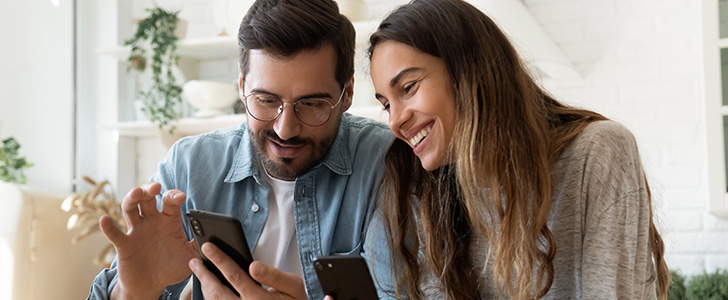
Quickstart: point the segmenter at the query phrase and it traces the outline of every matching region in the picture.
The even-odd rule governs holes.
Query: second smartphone
[[[378,298],[375,286],[365,260],[357,253],[352,255],[343,255],[325,256],[314,259],[314,265],[316,273],[324,293],[331,296],[337,300],[376,300]]]

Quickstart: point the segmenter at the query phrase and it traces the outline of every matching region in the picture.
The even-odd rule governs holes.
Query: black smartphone
[[[219,280],[233,291],[237,295],[239,295],[217,267],[207,258],[202,254],[201,247],[205,242],[211,242],[219,248],[230,257],[248,274],[250,264],[253,260],[251,253],[247,244],[243,229],[239,220],[231,216],[223,214],[205,211],[195,210],[189,210],[186,215],[190,228],[204,264]]]
[[[314,265],[316,273],[324,293],[331,296],[336,300],[374,300],[378,299],[377,292],[365,260],[357,253],[352,255],[343,255],[323,256],[314,259]]]

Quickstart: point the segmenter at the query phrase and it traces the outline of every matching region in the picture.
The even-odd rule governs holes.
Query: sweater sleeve
[[[654,274],[648,235],[649,231],[649,208],[642,204],[646,193],[642,191],[635,191],[627,195],[607,208],[599,217],[593,220],[587,220],[588,227],[584,239],[582,270],[582,285],[584,299],[655,299]]]
[[[582,294],[584,299],[656,299],[655,286],[655,275],[649,239],[650,213],[650,201],[645,177],[634,138],[629,131],[620,125],[613,123],[593,135],[586,145],[588,154],[585,163],[582,194],[586,203],[586,214],[583,234],[582,263]]]

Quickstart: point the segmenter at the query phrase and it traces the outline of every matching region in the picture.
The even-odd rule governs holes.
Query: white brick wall
[[[716,217],[707,213],[706,155],[702,81],[702,42],[700,1],[696,0],[523,0],[532,14],[586,79],[583,83],[560,83],[548,82],[548,88],[560,98],[570,103],[599,111],[629,127],[638,139],[645,166],[654,191],[656,212],[667,246],[668,266],[690,275],[721,268],[728,268],[728,220]]]

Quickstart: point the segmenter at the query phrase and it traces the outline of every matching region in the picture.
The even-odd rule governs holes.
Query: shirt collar
[[[237,182],[242,180],[251,176],[258,177],[259,165],[256,152],[251,142],[250,132],[246,122],[240,125],[244,133],[235,152],[234,158],[230,169],[224,181],[227,183]],[[335,139],[320,165],[324,165],[332,171],[340,175],[350,175],[352,171],[352,164],[348,146],[350,114],[344,112]]]

